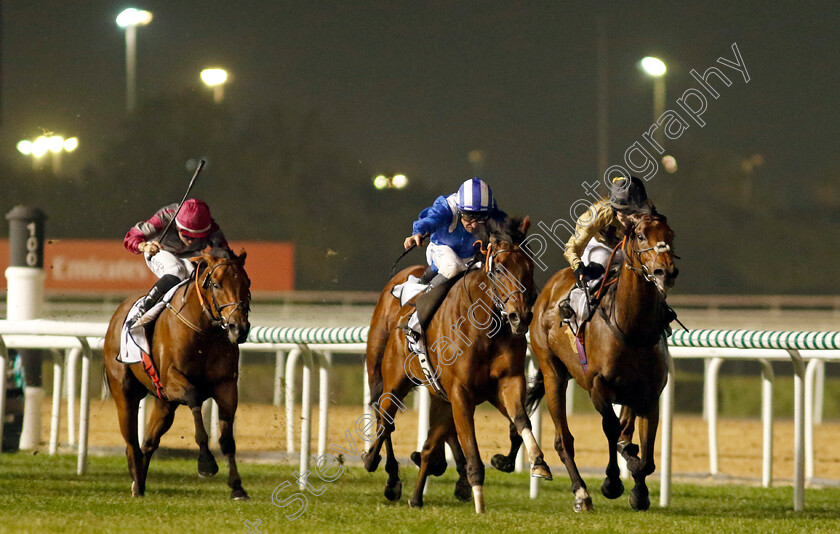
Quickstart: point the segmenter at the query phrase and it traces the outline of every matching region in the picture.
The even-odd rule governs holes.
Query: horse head
[[[250,280],[244,268],[246,253],[243,248],[239,256],[231,253],[228,257],[216,257],[204,252],[200,260],[198,282],[201,289],[199,293],[205,313],[209,315],[212,324],[219,326],[226,331],[231,343],[240,344],[246,340],[250,327],[248,316],[250,308]]]
[[[489,243],[486,252],[485,270],[491,282],[490,293],[500,313],[507,321],[514,335],[526,335],[533,316],[532,307],[537,294],[534,282],[534,264],[530,257],[520,248],[530,225],[530,218],[510,218],[503,224],[490,229]]]
[[[625,252],[631,269],[653,284],[664,295],[674,284],[679,272],[673,261],[679,257],[674,254],[674,233],[667,223],[666,217],[654,211],[650,213],[632,216],[625,233],[627,237]]]

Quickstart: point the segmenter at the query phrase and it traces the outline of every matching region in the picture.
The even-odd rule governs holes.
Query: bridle
[[[238,301],[222,304],[218,303],[215,292],[210,288],[211,284],[216,285],[211,278],[216,269],[223,266],[232,265],[232,261],[226,260],[216,264],[212,268],[204,269],[204,274],[203,281],[199,284],[199,273],[201,264],[195,269],[195,287],[203,312],[210,320],[211,326],[215,327],[219,327],[223,330],[228,330],[231,316],[238,310],[242,310],[246,315],[249,311],[250,291],[248,293],[248,301]],[[212,307],[207,303],[202,293],[202,288],[205,292],[209,292],[209,296],[212,303]],[[227,308],[230,308],[226,315],[222,312]]]
[[[511,275],[507,274],[507,269],[501,264],[494,266],[496,258],[503,253],[525,253],[518,245],[513,245],[512,249],[495,250],[492,243],[485,249],[481,241],[476,241],[480,246],[481,253],[485,254],[484,270],[493,287],[493,291],[489,292],[492,300],[496,309],[502,317],[503,321],[508,322],[508,314],[506,310],[506,305],[511,299],[516,300],[516,295],[520,294],[524,297],[528,289],[521,284],[516,278]],[[516,289],[509,292],[503,300],[499,293],[499,288],[502,287],[500,278],[504,278],[513,283]]]
[[[652,247],[642,248],[635,250],[630,250],[630,240],[626,234],[624,237],[622,249],[629,261],[624,264],[624,268],[636,274],[652,284],[660,294],[664,297],[664,293],[656,282],[656,278],[647,266],[642,260],[642,255],[646,252],[656,252],[656,256],[654,256],[654,262],[660,255],[671,251],[671,245],[663,241],[658,241]],[[640,267],[635,267],[632,254],[635,254]],[[679,259],[678,255],[671,253],[675,259]],[[636,234],[636,228],[634,224],[633,233]]]

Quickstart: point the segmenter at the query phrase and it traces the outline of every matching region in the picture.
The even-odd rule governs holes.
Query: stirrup
[[[558,305],[558,313],[560,317],[563,321],[568,322],[576,314],[571,306],[568,298],[561,301]]]

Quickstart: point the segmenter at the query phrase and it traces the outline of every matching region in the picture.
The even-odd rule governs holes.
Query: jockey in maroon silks
[[[130,229],[124,239],[124,245],[127,250],[135,254],[143,253],[148,267],[159,279],[144,298],[138,313],[129,321],[134,322],[159,301],[167,291],[191,275],[195,267],[189,259],[198,255],[207,247],[211,247],[211,254],[218,256],[229,257],[231,253],[223,233],[211,215],[210,210],[206,203],[197,199],[189,199],[184,202],[179,211],[177,202],[159,209],[149,220],[139,222]],[[174,216],[176,231],[166,231]]]

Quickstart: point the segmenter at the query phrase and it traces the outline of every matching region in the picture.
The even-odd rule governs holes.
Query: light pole
[[[126,107],[128,112],[132,112],[135,108],[136,96],[136,30],[137,26],[147,25],[152,19],[152,13],[148,11],[129,8],[120,13],[116,19],[117,25],[125,29],[126,47]]]
[[[641,67],[648,75],[652,76],[654,81],[653,94],[653,102],[654,124],[665,111],[665,81],[666,65],[660,59],[653,57],[646,57],[641,60]],[[661,144],[663,136],[658,127],[654,133],[654,139],[658,138]]]
[[[213,90],[214,103],[218,104],[221,103],[224,97],[224,86],[228,79],[228,74],[226,70],[219,68],[208,68],[201,71],[200,76],[204,83]]]

